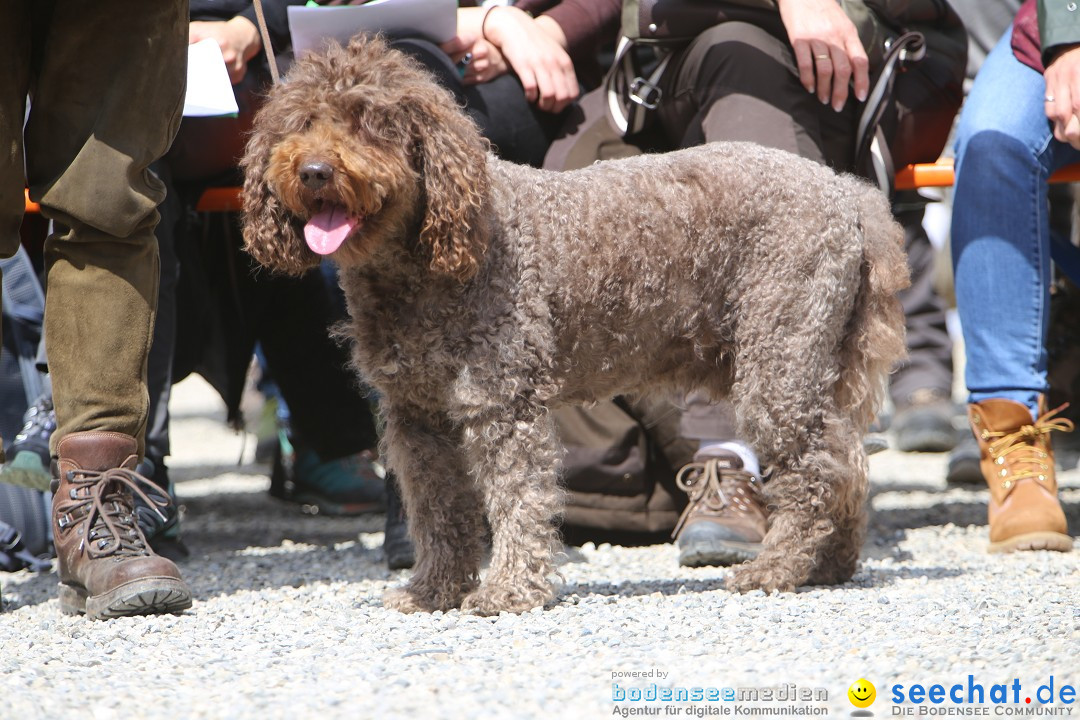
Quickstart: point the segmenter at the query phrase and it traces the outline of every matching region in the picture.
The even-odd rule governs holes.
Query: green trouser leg
[[[109,242],[87,227],[50,237],[46,244],[47,281],[45,335],[58,425],[50,444],[55,456],[56,443],[68,433],[86,430],[112,430],[137,438],[141,458],[149,400],[146,384],[146,362],[152,337],[157,297],[159,262],[151,223],[148,229],[130,237],[142,242]]]
[[[21,121],[21,100],[29,90],[32,100],[25,131],[26,180],[43,213],[58,225],[46,243],[47,288],[45,334],[58,423],[52,446],[70,432],[111,429],[137,438],[141,455],[147,409],[146,360],[152,334],[159,273],[155,228],[165,188],[147,168],[167,151],[178,126],[184,95],[187,35],[187,1],[181,0],[16,0],[0,4],[0,63],[16,80],[0,79],[0,124],[16,155],[19,133],[6,132]],[[10,232],[15,214],[14,189],[22,177],[21,161],[0,165],[0,231]],[[15,248],[5,244],[0,250],[11,253]]]

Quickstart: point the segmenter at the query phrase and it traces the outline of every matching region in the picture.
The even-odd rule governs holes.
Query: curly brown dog
[[[246,246],[253,257],[270,268],[299,274],[328,254],[338,263],[349,306],[356,368],[380,394],[385,458],[399,479],[417,550],[417,564],[408,585],[387,595],[386,605],[408,611],[456,608],[485,614],[525,611],[553,598],[553,554],[559,547],[559,450],[550,409],[628,392],[705,390],[734,401],[740,428],[771,472],[765,491],[773,516],[762,554],[736,570],[727,584],[735,590],[789,590],[806,583],[840,583],[852,577],[863,537],[868,472],[861,440],[880,401],[887,373],[904,352],[902,312],[893,294],[908,282],[901,233],[883,196],[866,184],[790,154],[736,142],[604,163],[576,172],[547,173],[497,160],[463,111],[413,61],[379,41],[354,40],[349,46],[301,60],[260,111],[243,163]],[[488,572],[479,578],[487,518],[493,551]]]

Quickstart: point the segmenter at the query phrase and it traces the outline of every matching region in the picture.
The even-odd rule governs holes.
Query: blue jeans
[[[957,303],[965,344],[967,361],[965,379],[972,403],[998,397],[1024,403],[1036,414],[1039,395],[1047,391],[1046,350],[1051,275],[1048,178],[1058,168],[1080,160],[1080,151],[1056,140],[1044,111],[1045,82],[1041,74],[1018,61],[1011,51],[1011,28],[988,56],[963,107],[956,140],[956,177],[952,225],[952,248]]]

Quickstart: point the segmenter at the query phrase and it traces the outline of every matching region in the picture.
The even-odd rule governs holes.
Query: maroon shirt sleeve
[[[1026,0],[1020,8],[1014,20],[1011,44],[1014,54],[1019,61],[1041,73],[1044,71],[1036,4],[1035,0]]]
[[[595,50],[602,41],[614,40],[618,31],[621,14],[621,0],[562,0],[562,2],[552,2],[548,0],[519,0],[517,7],[537,15],[546,14],[559,24],[567,38],[569,51],[571,55],[580,50]]]
[[[600,72],[596,58],[602,43],[616,40],[621,18],[621,0],[518,0],[515,6],[536,16],[542,14],[547,15],[557,23],[566,35],[569,55],[574,62],[579,78],[589,87],[599,82]]]

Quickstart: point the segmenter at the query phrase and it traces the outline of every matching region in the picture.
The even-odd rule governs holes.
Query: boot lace
[[[1054,431],[1071,432],[1074,428],[1074,423],[1068,419],[1055,416],[1069,406],[1067,403],[1042,415],[1032,424],[1022,426],[1012,432],[994,431],[985,428],[982,433],[983,440],[992,440],[988,446],[988,451],[995,464],[1002,467],[998,473],[1002,480],[1001,487],[1009,491],[1020,479],[1033,478],[1040,482],[1046,482],[1051,466],[1049,453],[1042,449],[1039,440]]]
[[[726,508],[730,508],[740,514],[747,514],[751,512],[750,502],[761,504],[761,480],[746,470],[720,467],[720,460],[716,458],[709,458],[701,462],[691,462],[680,469],[675,478],[677,486],[689,495],[689,502],[680,517],[671,536],[676,537],[693,511],[703,505],[705,509],[718,514]]]
[[[63,528],[73,525],[81,519],[83,539],[80,545],[90,557],[97,558],[112,556],[144,556],[149,554],[146,540],[138,526],[131,494],[139,498],[164,520],[165,516],[161,509],[169,505],[168,495],[153,482],[131,470],[123,468],[113,468],[103,471],[76,470],[69,472],[67,479],[71,485],[68,496],[70,501],[58,506],[58,525]]]

